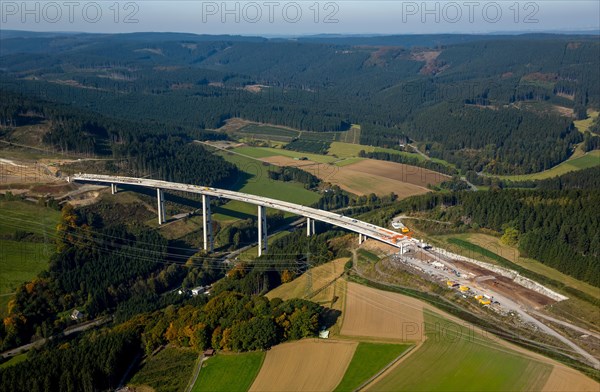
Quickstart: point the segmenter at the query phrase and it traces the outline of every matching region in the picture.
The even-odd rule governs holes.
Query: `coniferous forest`
[[[332,162],[371,159],[412,165],[452,176],[438,185],[423,185],[423,194],[399,200],[395,192],[353,194],[298,167],[273,166],[266,162],[256,163],[275,189],[280,184],[313,195],[310,206],[388,227],[395,215],[415,213],[453,233],[509,234],[521,254],[595,287],[600,288],[600,164],[583,170],[573,158],[592,161],[600,148],[600,70],[600,43],[597,36],[552,34],[353,37],[318,36],[295,39],[162,33],[106,34],[45,34],[5,31],[0,38],[0,151],[29,160],[50,156],[70,161],[52,173],[57,180],[90,168],[98,172],[220,187],[243,183],[253,176],[234,164],[232,145],[243,142],[258,156],[273,149],[253,150],[256,145],[272,146],[271,141],[241,139],[227,127],[236,121],[258,123],[299,135],[276,147],[300,162],[329,151],[337,140],[356,153],[349,158],[328,155]],[[11,193],[19,186],[1,184],[0,202],[36,203],[56,214],[59,223],[46,240],[51,249],[47,269],[15,287],[0,325],[0,352],[48,338],[41,349],[30,350],[25,361],[0,369],[0,391],[92,391],[117,389],[130,365],[166,346],[201,351],[209,348],[231,352],[266,350],[282,342],[317,336],[320,330],[332,327],[341,313],[331,303],[307,299],[268,299],[264,294],[337,257],[348,258],[347,270],[355,258],[345,230],[320,223],[311,237],[286,213],[269,211],[267,232],[282,231],[269,239],[269,253],[247,261],[229,252],[254,243],[258,230],[255,217],[213,197],[213,213],[232,216],[212,222],[218,252],[202,251],[198,200],[172,192],[167,197],[169,215],[180,215],[172,226],[156,227],[155,199],[139,191],[128,204],[114,201],[127,191],[76,206],[48,193],[37,200]],[[85,320],[101,320],[103,325],[67,336],[63,332],[80,324],[69,316],[74,309],[82,310]],[[538,174],[562,164],[570,169],[545,179],[511,180],[511,175]],[[22,229],[10,234],[0,230],[0,240],[43,239]],[[569,287],[578,299],[597,305],[598,299]],[[207,289],[206,295],[192,295],[191,288]],[[64,183],[69,193],[77,186]]]

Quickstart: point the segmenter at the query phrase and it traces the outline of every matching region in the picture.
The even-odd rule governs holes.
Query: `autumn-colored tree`
[[[294,278],[294,274],[290,271],[286,269],[281,274],[281,279],[282,283],[286,283],[291,282]]]
[[[222,338],[220,344],[221,348],[229,350],[231,349],[231,338],[232,330],[231,328],[227,328],[223,331]]]
[[[213,331],[211,341],[211,346],[215,349],[220,349],[222,348],[221,344],[222,338],[222,330],[221,326],[217,326]]]

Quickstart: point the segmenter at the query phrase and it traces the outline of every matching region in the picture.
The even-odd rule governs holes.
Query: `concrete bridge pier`
[[[111,183],[111,194],[113,195],[117,193],[117,185],[115,183]]]
[[[164,201],[164,193],[162,189],[158,188],[157,189],[157,193],[158,213],[158,221],[159,225],[161,225],[166,222],[166,215]]]
[[[362,235],[364,234],[359,233],[359,245],[363,243],[366,239],[366,236]]]
[[[210,196],[202,194],[202,198],[203,220],[203,230],[204,250],[211,252],[213,252],[214,248],[214,243],[212,229],[212,224],[210,204]]]
[[[262,254],[267,252],[267,235],[266,212],[266,208],[263,206],[258,206],[258,256],[261,256]],[[263,251],[264,248],[264,253]]]
[[[315,220],[307,217],[306,219],[307,227],[307,235],[308,237],[314,234],[315,234]]]

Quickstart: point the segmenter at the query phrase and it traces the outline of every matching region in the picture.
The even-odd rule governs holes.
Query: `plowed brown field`
[[[451,178],[446,175],[419,167],[393,162],[369,159],[366,159],[347,166],[345,168],[358,172],[379,176],[398,181],[424,187],[430,184],[438,184]]]
[[[436,184],[448,177],[425,169],[395,163],[367,159],[350,165],[339,167],[334,165],[318,163],[310,161],[302,161],[287,157],[280,156],[264,157],[260,160],[279,166],[299,167],[317,177],[323,181],[328,182],[356,195],[366,195],[372,193],[379,195],[388,195],[392,192],[402,198],[429,192],[425,185],[429,183]]]
[[[356,342],[309,339],[278,345],[269,350],[259,373],[249,391],[332,391],[341,380],[353,356],[357,346]]]
[[[409,341],[420,341],[424,339],[423,328],[423,302],[398,294],[375,289],[352,282],[347,283],[346,303],[343,322],[340,335]]]
[[[600,384],[595,381],[572,369],[560,364],[556,364],[542,390],[548,392],[568,392],[573,391],[584,392],[591,391],[596,392],[600,391]]]

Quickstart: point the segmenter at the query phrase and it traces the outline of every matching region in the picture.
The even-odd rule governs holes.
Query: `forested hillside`
[[[568,158],[574,146],[583,140],[571,124],[574,117],[585,117],[586,108],[600,107],[600,46],[595,37],[538,35],[486,37],[474,36],[440,37],[433,45],[431,37],[407,37],[403,46],[401,36],[372,41],[372,45],[364,44],[364,39],[308,39],[296,41],[233,37],[166,34],[39,36],[24,38],[9,34],[2,42],[2,90],[32,95],[94,111],[115,119],[150,124],[171,132],[177,129],[197,132],[222,126],[225,120],[234,117],[314,131],[344,131],[354,124],[362,125],[361,143],[386,147],[396,146],[408,136],[425,147],[430,155],[451,161],[463,170],[484,171],[494,174],[524,174],[546,169]],[[107,146],[93,139],[104,137],[102,129],[79,122],[65,124],[86,136],[80,147],[88,151],[105,151]],[[56,128],[46,140],[67,150],[77,147],[64,129]],[[1,121],[11,123],[10,113],[3,109]],[[599,148],[600,142],[586,142],[587,148]],[[47,51],[45,45],[52,45],[55,51]],[[423,46],[415,47],[414,42],[423,42]]]
[[[555,186],[555,180],[541,183],[540,188],[553,190],[510,190],[479,192],[462,192],[450,194],[433,194],[414,197],[402,203],[411,211],[426,211],[431,210],[433,214],[447,220],[491,229],[501,233],[511,232],[511,237],[524,254],[562,272],[600,287],[600,213],[598,207],[600,200],[598,189],[593,183],[586,180],[580,182],[567,178],[559,182],[574,185]]]
[[[7,93],[0,104],[0,124],[5,124],[5,133],[9,135],[11,128],[24,125],[46,123],[49,129],[43,136],[43,142],[53,150],[67,155],[91,157],[95,156],[110,157],[115,159],[106,161],[105,171],[136,176],[152,176],[158,179],[208,185],[222,184],[238,175],[238,169],[218,156],[209,152],[201,145],[192,143],[194,139],[205,140],[224,139],[225,135],[209,131],[189,129],[145,121],[132,121],[111,118],[95,112],[16,94]]]
[[[316,336],[322,321],[320,317],[323,307],[310,301],[295,299],[285,301],[224,291],[205,302],[190,299],[186,305],[168,307],[159,311],[139,315],[126,322],[106,330],[91,334],[47,348],[41,352],[30,354],[25,362],[0,370],[0,391],[7,392],[47,390],[68,392],[79,391],[110,390],[118,386],[121,378],[136,356],[144,353],[149,354],[162,345],[169,344],[176,347],[189,347],[199,351],[210,348],[239,351],[264,350],[281,342]]]

